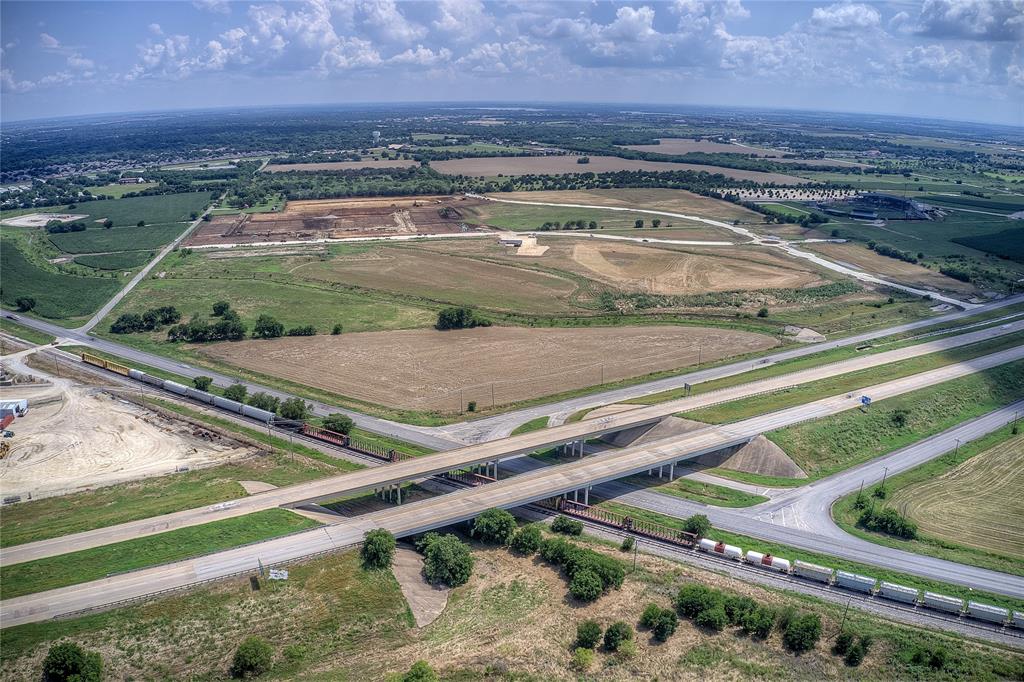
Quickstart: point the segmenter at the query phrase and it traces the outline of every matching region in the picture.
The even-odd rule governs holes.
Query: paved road
[[[607,417],[568,424],[452,450],[370,471],[355,472],[281,488],[245,498],[224,506],[182,511],[157,517],[59,537],[0,550],[0,557],[7,565],[88,548],[244,514],[263,509],[355,493],[486,462],[502,460],[563,443],[588,439],[599,435],[655,422],[668,415],[799,385],[809,382],[961,347],[984,340],[1024,331],[1024,319],[991,328],[846,360],[658,404],[640,407]]]
[[[349,415],[360,428],[421,445],[436,450],[448,450],[466,443],[478,442],[507,435],[517,426],[539,416],[557,415],[562,419],[579,410],[649,395],[723,377],[745,373],[769,364],[806,356],[834,348],[860,344],[875,339],[963,319],[981,313],[1024,302],[1024,293],[975,308],[876,330],[844,338],[782,351],[754,360],[741,361],[631,386],[513,411],[472,421],[437,427],[414,426],[367,415],[313,400],[313,412],[321,416],[337,411]],[[204,368],[199,368],[109,340],[98,338],[37,319],[18,315],[18,322],[26,326],[78,344],[116,355],[129,361],[146,365],[191,378],[202,375],[209,376],[220,386],[227,386],[238,381],[233,377]],[[289,394],[246,380],[250,393],[261,391],[282,399],[289,398]],[[4,310],[5,316],[14,314]]]
[[[470,519],[491,507],[513,507],[621,478],[747,440],[760,433],[858,407],[857,398],[840,395],[724,426],[711,426],[677,437],[626,449],[605,452],[570,463],[545,468],[490,484],[376,512],[329,526],[194,559],[0,602],[0,621],[10,625],[46,619],[57,615],[177,588],[199,581],[224,577],[255,568],[260,560],[265,564],[283,562],[357,543],[368,529],[382,526],[400,537]],[[880,400],[1024,358],[1024,345],[1011,349],[871,387],[868,392]],[[915,556],[916,564],[906,568],[911,573],[1024,599],[1024,578],[942,561],[938,572],[933,564]],[[349,478],[393,469],[450,456],[448,453],[350,474]],[[279,491],[268,491],[238,501],[239,507]],[[425,467],[413,473],[410,466],[409,479],[446,468]]]

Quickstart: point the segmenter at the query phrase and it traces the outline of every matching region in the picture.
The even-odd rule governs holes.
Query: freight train
[[[714,554],[767,570],[795,576],[827,585],[832,585],[913,606],[927,608],[958,616],[962,615],[995,624],[1024,628],[1024,613],[978,602],[935,593],[876,579],[872,577],[835,569],[798,560],[793,561],[750,550],[744,551],[739,547],[703,537],[696,545],[697,549],[710,554]]]
[[[100,367],[158,388],[211,405],[230,412],[251,418],[263,423],[271,423],[275,417],[275,413],[248,405],[174,382],[150,375],[144,372],[83,352],[81,358],[83,362]]]

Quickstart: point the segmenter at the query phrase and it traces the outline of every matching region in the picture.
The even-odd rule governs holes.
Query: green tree
[[[659,219],[653,219],[652,222],[652,227],[657,228],[661,227],[660,226],[662,221]]]
[[[636,229],[640,229],[644,227],[644,220],[642,219],[636,219],[634,224],[634,228]]]
[[[774,625],[776,615],[774,609],[764,606],[763,605],[746,614],[741,624],[743,631],[755,638],[763,639],[768,637]]]
[[[439,677],[430,665],[425,660],[419,660],[412,665],[408,672],[401,677],[402,682],[439,682]]]
[[[577,624],[576,646],[580,647],[594,649],[601,640],[602,634],[602,629],[599,623],[593,619],[588,619]]]
[[[259,637],[251,636],[241,643],[235,653],[230,670],[231,677],[245,679],[257,677],[269,671],[272,664],[273,653],[270,645]]]
[[[145,222],[144,220],[140,220],[137,224],[137,227],[144,227],[146,223]]]
[[[729,618],[722,603],[720,602],[711,607],[701,611],[694,619],[694,623],[699,626],[716,631],[722,631],[729,623]]]
[[[639,621],[641,626],[647,628],[652,628],[661,615],[662,609],[658,604],[652,602],[646,605],[642,613]]]
[[[540,547],[543,538],[539,526],[535,524],[528,524],[517,531],[511,543],[511,547],[513,551],[519,554],[527,556],[535,554]]]
[[[32,297],[23,296],[16,299],[15,303],[18,311],[23,312],[27,312],[36,307],[36,300]]]
[[[577,647],[574,651],[572,656],[571,667],[580,672],[586,672],[592,667],[595,661],[595,654],[594,649],[582,647]]]
[[[563,515],[558,515],[551,524],[551,530],[558,533],[574,536],[578,536],[582,534],[583,528],[582,522]]]
[[[783,635],[783,642],[786,647],[796,653],[804,652],[814,648],[821,635],[821,624],[820,617],[816,614],[806,613],[798,616],[789,623]]]
[[[596,600],[601,594],[604,588],[602,580],[597,573],[589,568],[575,571],[570,581],[569,590],[573,597],[581,601],[588,602]]]
[[[635,540],[633,536],[626,536],[622,541],[619,548],[621,552],[628,552],[633,550],[635,546]]]
[[[767,318],[769,315],[769,311],[767,307],[764,307],[760,308],[757,314],[758,318]]]
[[[361,555],[364,567],[374,569],[386,569],[391,567],[396,544],[395,537],[385,529],[374,529],[367,532],[364,536],[364,540],[361,550]]]
[[[604,637],[604,647],[610,651],[617,651],[624,642],[631,641],[634,635],[632,627],[622,621],[617,621],[607,628]]]
[[[683,524],[683,529],[687,532],[694,534],[701,538],[705,538],[712,529],[712,525],[706,515],[700,514],[688,517]]]
[[[670,609],[662,609],[660,614],[652,628],[654,637],[657,641],[664,642],[675,632],[678,626],[678,619],[676,613]]]
[[[338,335],[342,334],[343,328],[342,324],[338,323],[333,326],[331,334],[334,335]]]
[[[426,546],[424,557],[424,572],[429,582],[442,584],[452,587],[457,587],[467,582],[472,572],[474,560],[467,545],[451,534],[435,536]]]
[[[211,377],[205,376],[198,376],[193,378],[193,384],[196,389],[202,391],[208,391],[213,381]]]
[[[300,421],[304,420],[308,417],[310,408],[308,404],[302,399],[297,397],[286,398],[280,405],[279,413],[283,418],[291,420]]]
[[[214,316],[222,316],[230,310],[230,306],[229,302],[225,301],[219,301],[214,303],[212,307],[212,311]]]
[[[492,544],[507,545],[512,541],[517,529],[515,518],[506,510],[496,508],[485,511],[474,520],[472,535],[484,542]]]
[[[253,337],[266,339],[281,337],[284,333],[284,325],[269,315],[261,314],[257,320],[253,330]]]
[[[451,307],[443,309],[438,313],[438,318],[434,328],[441,330],[450,330],[467,328],[471,328],[479,326],[490,326],[491,322],[485,318],[479,316],[469,307],[461,306],[463,307]]]
[[[246,398],[248,390],[247,387],[239,383],[237,383],[228,387],[224,392],[224,397],[230,400],[240,402],[244,402]]]
[[[98,653],[85,650],[75,643],[69,642],[63,642],[50,647],[42,666],[42,677],[45,682],[97,682],[102,679],[102,659]]]
[[[347,415],[339,413],[333,413],[324,418],[323,422],[324,428],[337,433],[348,435],[354,427],[354,421]]]

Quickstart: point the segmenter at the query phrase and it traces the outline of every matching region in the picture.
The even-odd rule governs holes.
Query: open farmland
[[[1024,506],[1009,501],[1019,499],[1020,492],[1024,487],[1024,436],[1019,436],[1005,441],[975,456],[937,477],[902,488],[891,499],[889,504],[916,522],[921,533],[942,540],[990,552],[1024,558],[1024,535],[1019,531],[1024,524]]]
[[[335,171],[352,170],[368,168],[385,168],[408,167],[418,165],[417,161],[406,159],[366,159],[359,161],[278,164],[270,164],[263,170],[270,173],[277,172],[300,171],[310,172],[321,171]]]
[[[932,290],[948,291],[963,295],[970,295],[978,293],[978,289],[969,283],[959,281],[917,264],[913,264],[878,254],[861,244],[851,243],[817,243],[802,245],[806,250],[818,253],[834,261],[853,266],[858,269],[891,279],[896,282]]]
[[[736,143],[723,143],[682,138],[659,138],[659,144],[651,145],[624,145],[623,148],[642,152],[670,155],[684,155],[690,153],[725,154],[736,154],[744,156],[756,156],[780,163],[788,163],[823,166],[837,166],[842,165],[866,167],[867,165],[848,161],[829,159],[782,158],[789,153],[781,150],[759,148]]]
[[[142,220],[148,225],[157,225],[187,221],[193,212],[201,212],[210,204],[211,196],[209,192],[193,192],[180,194],[169,194],[87,202],[78,205],[74,211],[78,213],[88,213],[90,221],[99,222],[108,219],[113,222],[114,227],[133,226]]]
[[[283,212],[217,216],[211,221],[203,223],[189,238],[188,245],[201,246],[224,244],[241,244],[363,237],[410,236],[420,234],[448,234],[462,232],[465,208],[480,201],[463,198],[423,196],[402,198],[290,201]]]
[[[75,263],[99,270],[110,270],[114,271],[127,270],[144,265],[156,255],[151,251],[124,251],[121,252],[79,256],[74,259]]]
[[[494,198],[520,201],[591,205],[615,207],[631,207],[672,212],[725,221],[762,222],[764,216],[733,203],[702,196],[685,190],[654,188],[630,188],[626,189],[566,190],[526,192],[502,192]],[[671,222],[675,228],[705,228],[709,225],[661,216],[663,226]],[[472,210],[477,211],[492,211],[499,215],[502,209],[511,205],[492,202]],[[638,214],[647,223],[658,216]],[[730,232],[723,230],[722,235],[734,236]],[[542,210],[554,207],[534,207]]]
[[[18,298],[25,296],[34,298],[36,302],[33,312],[44,317],[58,319],[72,318],[92,314],[120,289],[122,283],[116,278],[82,277],[44,269],[29,261],[13,240],[4,239],[0,247],[0,270],[3,274],[3,286],[0,292],[0,299],[6,307],[14,308]]]
[[[211,358],[257,372],[269,374],[370,403],[406,409],[457,412],[470,400],[484,407],[495,406],[599,384],[694,365],[702,344],[704,362],[770,348],[778,342],[770,336],[735,330],[674,326],[630,327],[561,329],[495,327],[453,331],[420,330],[221,343],[202,349]]]
[[[83,231],[52,234],[48,235],[50,242],[63,252],[71,254],[105,253],[119,251],[155,249],[172,241],[187,228],[185,223],[171,223],[160,225],[130,226],[110,228],[92,227]]]
[[[732,178],[763,183],[788,184],[801,184],[809,181],[798,177],[783,174],[741,170],[714,166],[682,163],[633,160],[607,156],[591,156],[588,164],[577,163],[578,156],[538,156],[534,157],[507,157],[467,158],[432,162],[431,167],[443,174],[491,177],[500,176],[568,174],[587,173],[599,173],[621,171],[691,171],[722,175]]]

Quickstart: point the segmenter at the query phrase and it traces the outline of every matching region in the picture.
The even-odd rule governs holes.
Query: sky
[[[677,0],[631,2],[438,0],[310,0],[302,2],[229,2],[225,0],[26,2],[0,2],[0,121],[98,113],[245,105],[439,101],[607,102],[753,106],[896,114],[1024,125],[1024,0],[939,0],[868,2],[741,0]]]

